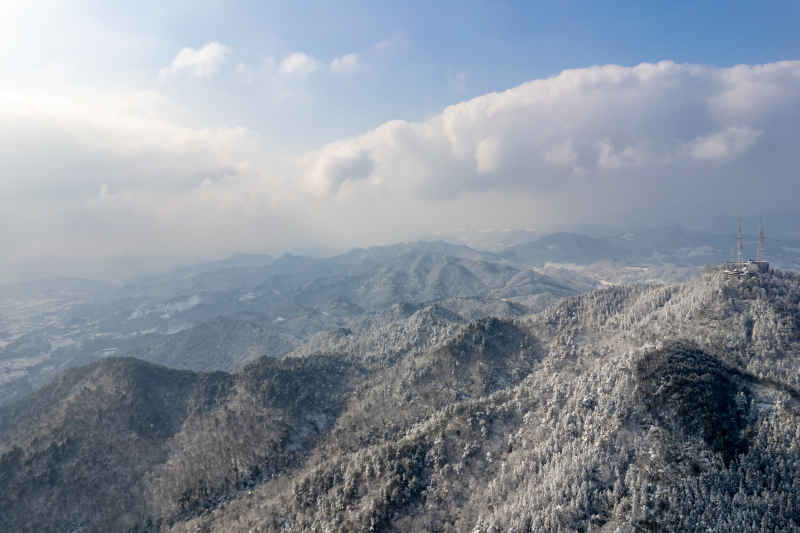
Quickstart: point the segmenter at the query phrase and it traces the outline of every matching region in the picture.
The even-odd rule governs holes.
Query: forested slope
[[[187,373],[177,409],[155,402],[150,418],[172,421],[152,437],[118,403],[139,412],[137,401],[113,403],[89,384],[109,381],[105,365],[119,365],[121,360],[104,361],[88,374],[67,374],[59,388],[43,390],[25,407],[9,411],[1,451],[3,505],[18,530],[58,530],[63,524],[95,531],[134,526],[140,530],[219,531],[800,531],[800,406],[797,393],[800,365],[800,276],[780,271],[735,281],[713,272],[683,285],[614,287],[566,299],[527,319],[466,321],[443,307],[422,308],[368,328],[318,337],[283,361],[261,358],[235,375]],[[66,397],[94,406],[98,415],[86,423],[76,442],[107,442],[98,419],[114,414],[123,433],[151,439],[154,451],[146,461],[130,461],[97,448],[93,456],[130,474],[116,485],[105,477],[95,490],[121,495],[127,479],[142,489],[111,504],[100,497],[97,512],[81,514],[72,503],[46,518],[34,518],[43,504],[76,484],[76,479],[36,477],[87,457],[78,451],[54,453],[72,422],[57,414]],[[154,394],[133,384],[138,377],[110,380],[126,399]],[[168,369],[147,366],[167,383],[177,379]],[[86,463],[87,480],[101,466]],[[34,455],[45,447],[46,461]]]
[[[612,288],[565,300],[521,325],[539,344],[531,373],[521,382],[476,398],[457,399],[409,428],[401,439],[383,439],[353,451],[342,445],[339,454],[313,458],[301,473],[269,483],[215,515],[175,526],[182,531],[200,524],[213,530],[454,531],[755,531],[797,530],[800,525],[798,494],[800,420],[795,386],[798,366],[798,276],[779,272],[742,281],[730,281],[713,271],[697,281],[674,287],[641,286]]]

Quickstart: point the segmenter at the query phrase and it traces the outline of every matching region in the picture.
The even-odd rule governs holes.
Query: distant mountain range
[[[440,302],[469,317],[527,313],[561,297],[578,293],[579,287],[513,264],[499,256],[441,242],[425,242],[355,250],[329,259],[287,255],[274,259],[267,256],[239,255],[223,261],[177,269],[165,275],[140,279],[120,287],[73,280],[12,286],[0,289],[0,405],[38,388],[66,368],[110,356],[132,356],[182,369],[231,371],[262,355],[281,357],[318,332],[356,326],[374,314],[399,303],[417,304]]]
[[[736,239],[735,230],[729,234],[712,234],[687,230],[680,228],[663,228],[638,232],[628,232],[602,237],[570,233],[555,233],[530,242],[510,247],[501,252],[501,256],[518,263],[533,265],[543,265],[547,263],[570,263],[584,265],[604,261],[608,261],[623,265],[656,265],[669,264],[681,266],[700,267],[717,264],[736,257]],[[800,268],[800,241],[783,238],[770,238],[768,248],[768,260],[782,268]],[[757,235],[753,233],[745,236],[745,256],[756,257]]]
[[[732,235],[713,235],[674,228],[662,229],[603,236],[563,233],[551,234],[495,252],[480,251],[464,245],[433,241],[358,249],[325,259],[285,254],[277,259],[266,255],[239,254],[220,261],[178,268],[162,275],[137,279],[122,286],[84,280],[67,279],[0,287],[0,405],[19,398],[50,381],[61,370],[110,356],[131,356],[181,369],[232,371],[261,355],[280,357],[294,350],[315,334],[345,328],[356,328],[395,304],[441,304],[468,319],[490,316],[519,316],[539,310],[555,300],[606,285],[636,282],[669,282],[689,280],[709,264],[718,264],[731,257],[736,242]],[[768,258],[779,267],[800,268],[800,244],[790,240],[769,239]],[[752,236],[744,242],[748,250],[755,247]],[[516,239],[526,234],[502,234]]]

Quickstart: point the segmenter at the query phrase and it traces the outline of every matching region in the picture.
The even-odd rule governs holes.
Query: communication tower
[[[762,273],[768,273],[770,270],[770,263],[765,260],[765,234],[763,220],[760,225],[758,244],[756,259],[749,259],[745,260],[743,248],[743,238],[741,218],[738,225],[737,246],[737,257],[735,261],[729,260],[724,267],[723,272],[728,278],[741,280]]]
[[[743,258],[743,239],[741,219],[739,219],[738,227],[737,248],[737,264],[742,265],[744,261]]]

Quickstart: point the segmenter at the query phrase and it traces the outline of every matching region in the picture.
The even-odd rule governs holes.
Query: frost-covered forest
[[[4,409],[1,419],[0,505],[11,530],[260,531],[439,531],[443,532],[660,531],[800,531],[800,275],[778,271],[733,281],[713,270],[685,284],[618,286],[570,297],[526,318],[469,320],[452,310],[433,305],[387,320],[318,335],[284,359],[260,358],[235,374],[176,371],[130,359],[110,359],[71,371],[24,403]],[[45,504],[58,511],[39,514]]]

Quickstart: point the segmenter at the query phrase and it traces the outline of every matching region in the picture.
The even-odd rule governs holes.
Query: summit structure
[[[745,259],[744,254],[743,235],[741,221],[739,221],[737,239],[737,256],[736,260],[728,261],[723,271],[727,277],[740,279],[754,274],[768,272],[770,269],[769,262],[765,260],[765,234],[763,222],[760,223],[759,236],[757,248],[756,259]]]

